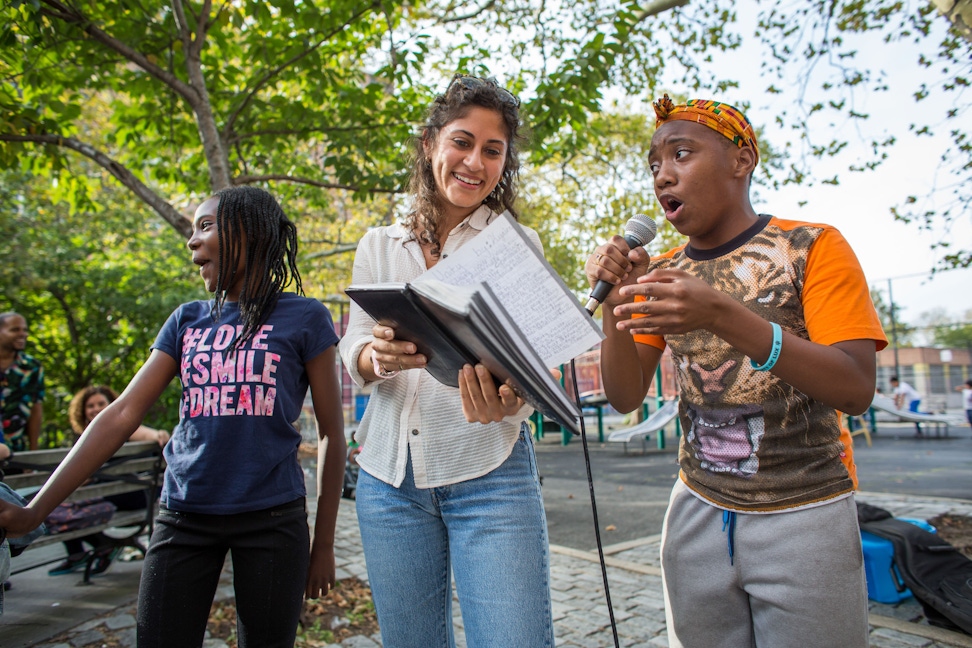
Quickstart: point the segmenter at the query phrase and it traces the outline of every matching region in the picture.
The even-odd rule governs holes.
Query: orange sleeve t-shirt
[[[660,348],[671,347],[680,397],[680,419],[684,432],[679,453],[682,479],[695,493],[721,507],[741,511],[768,512],[806,506],[841,496],[855,487],[842,460],[839,419],[833,408],[819,403],[768,372],[755,371],[746,356],[706,330],[666,336],[636,335],[635,341]],[[686,244],[652,260],[653,267],[682,269],[735,299],[768,321],[776,322],[789,333],[823,345],[858,339],[873,339],[878,350],[888,345],[859,262],[844,238],[831,226],[761,216],[755,225],[725,245],[712,250],[696,250]]]
[[[889,344],[870,296],[870,291],[855,253],[839,231],[831,226],[771,218],[767,224],[786,231],[801,227],[820,228],[820,233],[809,250],[801,299],[810,340],[828,346],[837,342],[859,339],[874,339],[879,352]],[[666,345],[663,337],[643,334],[634,336],[634,340],[663,350]],[[682,245],[655,259],[671,259],[684,252],[687,246]],[[664,265],[654,264],[654,267],[678,267],[669,263]],[[639,295],[635,300],[644,301]]]

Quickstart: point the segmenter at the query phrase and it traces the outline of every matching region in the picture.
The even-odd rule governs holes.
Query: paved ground
[[[972,499],[972,430],[967,426],[951,430],[948,438],[915,439],[913,426],[882,422],[870,448],[866,446],[861,436],[855,437],[855,455],[861,491],[896,493],[934,497]],[[669,438],[666,451],[658,452],[653,438],[647,454],[642,454],[640,444],[631,445],[625,455],[622,444],[597,442],[596,429],[588,443],[602,540],[606,544],[627,541],[659,533],[672,484],[677,474],[675,443]],[[596,546],[592,520],[591,503],[581,442],[578,437],[562,447],[559,435],[546,434],[538,449],[538,463],[543,479],[544,499],[551,542],[575,548],[591,549]]]
[[[673,450],[625,456],[619,446],[591,443],[589,447],[619,646],[667,647],[658,563],[658,536],[665,502],[675,473]],[[569,648],[607,648],[615,644],[595,547],[589,492],[579,439],[561,447],[557,435],[548,435],[538,446],[538,459],[544,479],[544,497],[550,525],[554,611],[559,646]],[[122,639],[123,646],[134,646],[133,612],[140,562],[117,562],[106,575],[95,578],[92,585],[82,587],[77,576],[48,577],[42,568],[14,577],[14,589],[7,593],[5,614],[0,619],[0,647],[91,648],[102,645],[107,635]],[[895,515],[928,519],[945,512],[972,516],[972,435],[968,427],[953,430],[949,439],[914,440],[908,427],[882,424],[871,448],[859,444],[857,454],[862,490],[858,499],[890,509]],[[972,647],[972,637],[946,632],[923,623],[919,606],[911,599],[896,606],[871,604],[871,645],[876,648],[921,647],[925,648]],[[342,501],[337,546],[340,574],[366,578],[353,501]],[[376,648],[381,637],[359,637],[343,642],[343,648]],[[230,596],[228,567],[220,596]],[[464,645],[458,608],[456,614],[460,646]],[[206,644],[215,648],[224,644],[212,640]],[[51,638],[60,635],[63,641],[52,644]]]

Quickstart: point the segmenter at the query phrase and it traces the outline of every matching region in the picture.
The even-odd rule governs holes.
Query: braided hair
[[[275,306],[281,292],[293,283],[298,294],[303,294],[301,279],[296,263],[298,243],[296,227],[285,215],[280,205],[273,196],[263,189],[247,186],[237,186],[218,191],[214,196],[219,199],[217,214],[219,266],[212,315],[218,321],[226,296],[227,289],[235,283],[241,257],[245,259],[239,302],[240,317],[244,328],[232,346],[234,351],[264,323]]]
[[[520,134],[519,100],[492,78],[483,79],[456,74],[446,92],[434,98],[422,134],[414,139],[412,169],[409,188],[414,198],[412,211],[405,217],[403,225],[410,231],[421,230],[421,242],[430,244],[433,258],[440,255],[439,227],[442,219],[441,200],[426,148],[434,148],[441,130],[454,120],[463,118],[474,107],[481,107],[494,111],[501,116],[506,130],[508,142],[503,172],[497,185],[483,203],[496,213],[507,211],[515,218],[519,218],[514,208],[519,170],[518,145],[524,138]]]

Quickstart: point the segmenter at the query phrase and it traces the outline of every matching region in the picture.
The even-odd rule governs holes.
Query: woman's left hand
[[[372,353],[380,368],[388,372],[404,371],[409,369],[424,368],[428,362],[423,354],[419,353],[415,344],[404,340],[396,339],[394,328],[375,323],[372,330],[373,338],[371,345]],[[383,375],[375,373],[379,378]]]
[[[524,405],[524,401],[516,395],[508,385],[502,384],[497,388],[492,376],[485,366],[477,364],[475,368],[468,364],[459,372],[459,387],[462,403],[463,413],[467,421],[483,423],[497,422],[515,414]]]

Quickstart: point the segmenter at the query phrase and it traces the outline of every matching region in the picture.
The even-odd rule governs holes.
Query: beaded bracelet
[[[758,365],[754,360],[750,360],[752,368],[757,371],[768,371],[774,367],[779,357],[782,345],[782,330],[779,324],[770,321],[773,333],[771,351],[768,359],[764,364]]]

